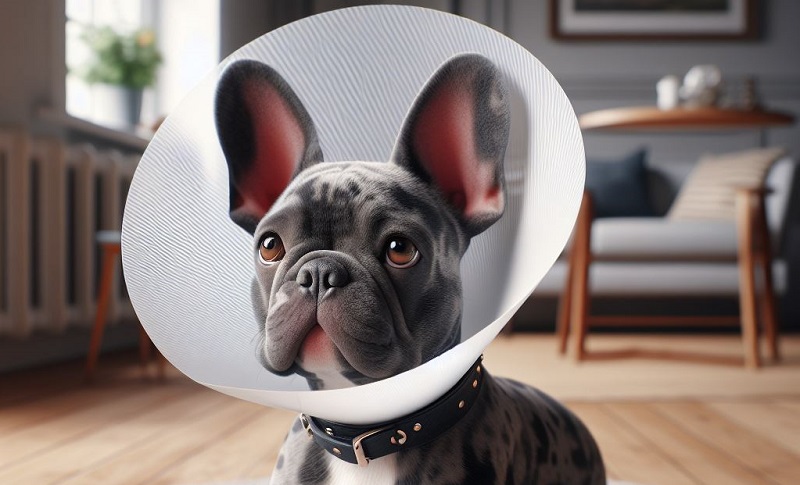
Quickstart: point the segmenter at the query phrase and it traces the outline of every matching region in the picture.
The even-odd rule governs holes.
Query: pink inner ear
[[[247,108],[251,119],[255,148],[253,161],[246,176],[237,181],[236,187],[242,199],[241,209],[260,218],[267,212],[288,185],[303,155],[305,144],[303,130],[292,109],[271,84],[261,83],[254,81],[244,86],[244,97],[247,101]]]
[[[503,207],[503,197],[502,192],[496,182],[493,163],[482,163],[477,154],[475,138],[475,129],[474,94],[463,84],[452,81],[442,85],[432,95],[418,115],[412,141],[414,150],[438,186],[450,203],[468,218],[483,213],[500,212]]]

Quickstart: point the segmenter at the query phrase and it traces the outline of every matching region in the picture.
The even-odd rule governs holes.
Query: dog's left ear
[[[410,109],[394,149],[392,161],[405,168],[424,181],[436,187],[458,216],[470,237],[483,232],[501,217],[505,204],[503,170],[503,161],[509,134],[510,113],[505,86],[499,71],[491,61],[476,53],[454,57],[441,66],[425,86]]]

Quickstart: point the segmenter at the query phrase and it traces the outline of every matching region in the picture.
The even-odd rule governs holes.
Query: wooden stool
[[[117,231],[98,231],[96,239],[101,248],[102,258],[101,278],[98,293],[96,312],[85,369],[86,380],[90,380],[94,377],[106,321],[106,315],[109,301],[111,297],[113,276],[117,256],[121,254],[121,233]],[[144,329],[140,324],[139,346],[140,360],[144,367],[149,360],[152,343]],[[163,379],[165,367],[165,358],[158,352],[158,377]]]

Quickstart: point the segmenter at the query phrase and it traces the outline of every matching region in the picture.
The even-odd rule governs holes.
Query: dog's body
[[[252,296],[263,334],[259,355],[265,367],[276,374],[297,373],[304,376],[312,389],[328,389],[372,382],[412,369],[460,343],[461,302],[460,261],[472,237],[484,231],[502,216],[505,201],[502,166],[508,135],[509,109],[501,75],[487,59],[476,55],[463,55],[446,62],[429,81],[410,110],[389,162],[324,162],[312,119],[288,84],[272,68],[254,61],[240,61],[227,68],[217,88],[216,126],[230,172],[231,218],[254,236],[255,279]],[[458,423],[428,444],[375,459],[365,469],[341,460],[314,444],[298,421],[287,437],[271,481],[276,484],[406,484],[429,483],[466,484],[605,483],[603,464],[595,444],[585,427],[566,409],[531,387],[483,374],[479,396]]]
[[[478,402],[459,423],[430,444],[373,460],[365,469],[345,462],[325,452],[309,438],[298,420],[292,428],[281,450],[272,478],[271,484],[322,484],[331,485],[378,484],[397,485],[435,484],[462,485],[525,484],[605,484],[604,468],[598,450],[590,434],[575,416],[558,403],[539,391],[517,382],[484,374],[484,389]]]

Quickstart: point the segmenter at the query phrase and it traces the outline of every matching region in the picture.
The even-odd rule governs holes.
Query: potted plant
[[[116,118],[112,117],[104,121],[119,122],[132,127],[139,123],[143,90],[154,84],[156,77],[156,70],[162,61],[162,57],[156,46],[155,35],[151,30],[143,29],[127,34],[121,34],[110,27],[88,28],[82,37],[93,53],[93,58],[84,71],[83,77],[90,84],[105,85],[99,101],[107,118],[109,114],[116,114]]]

